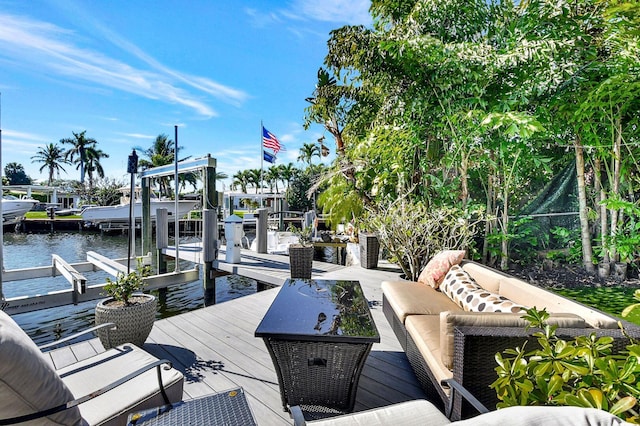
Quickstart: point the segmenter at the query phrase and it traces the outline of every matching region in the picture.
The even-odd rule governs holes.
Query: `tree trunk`
[[[607,209],[604,203],[606,200],[606,194],[602,182],[602,166],[600,158],[596,158],[594,164],[594,175],[595,173],[594,182],[595,188],[599,193],[599,198],[600,234],[602,250],[602,263],[609,263],[610,261],[608,248],[606,238],[608,234],[608,226]]]
[[[487,182],[486,207],[486,215],[483,244],[482,251],[482,263],[489,265],[489,236],[494,228],[495,220],[494,208],[495,204],[494,187],[494,180],[493,171],[489,171]]]
[[[508,213],[508,198],[509,196],[508,187],[505,183],[503,193],[503,209],[502,214],[501,225],[503,236],[501,243],[501,258],[500,267],[503,271],[508,269],[508,265],[509,253],[508,248],[509,242],[507,237],[508,235],[509,218]]]
[[[461,188],[461,194],[462,208],[464,209],[467,207],[469,195],[468,184],[468,157],[467,153],[462,153],[461,158],[460,172]]]
[[[610,196],[616,199],[620,199],[620,186],[621,164],[621,141],[622,137],[621,128],[621,119],[619,113],[615,121],[615,133],[613,151],[614,156],[613,161],[613,183]],[[610,233],[611,237],[614,237],[617,229],[619,215],[617,210],[611,210],[611,224]],[[617,250],[614,243],[611,245],[610,256],[611,260],[617,260]]]
[[[579,208],[579,216],[581,229],[581,233],[583,265],[586,271],[591,273],[595,272],[592,256],[591,238],[588,221],[587,206],[586,192],[584,172],[584,151],[579,136],[577,136],[575,142],[576,165],[578,190]]]

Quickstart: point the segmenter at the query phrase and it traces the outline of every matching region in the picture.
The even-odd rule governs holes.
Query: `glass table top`
[[[286,339],[297,339],[313,341],[366,342],[379,342],[379,334],[370,312],[368,303],[358,281],[299,279],[289,279],[283,285],[255,332],[256,337],[270,337]]]

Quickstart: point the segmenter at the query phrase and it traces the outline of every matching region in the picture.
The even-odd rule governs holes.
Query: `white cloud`
[[[292,4],[293,13],[297,15],[301,15],[307,18],[321,21],[357,25],[367,25],[371,23],[371,18],[368,11],[371,3],[370,0],[325,0],[321,1],[313,0],[295,0]]]
[[[249,97],[246,93],[203,77],[187,75],[164,66],[132,44],[105,29],[98,26],[109,40],[128,54],[132,54],[146,63],[149,69],[136,68],[118,59],[109,57],[91,49],[82,48],[75,43],[82,39],[70,31],[45,22],[36,21],[29,18],[4,14],[0,14],[0,41],[4,47],[0,51],[0,59],[5,59],[51,76],[52,71],[57,78],[70,78],[92,83],[100,86],[135,94],[147,98],[182,105],[207,118],[218,114],[203,98],[206,94],[237,106]]]

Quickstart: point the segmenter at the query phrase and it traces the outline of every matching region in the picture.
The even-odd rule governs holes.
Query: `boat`
[[[3,226],[17,224],[24,218],[25,214],[33,208],[39,201],[35,199],[27,198],[20,198],[10,195],[4,195],[2,198],[2,222]]]
[[[120,188],[124,194],[121,198],[120,204],[113,206],[89,206],[84,208],[80,213],[84,222],[90,225],[98,225],[106,223],[123,223],[128,222],[129,218],[130,209],[128,193],[128,189]],[[156,213],[157,209],[166,209],[169,216],[176,216],[175,201],[170,199],[159,198],[152,194],[150,200],[150,212],[151,220],[155,222]],[[199,204],[199,200],[179,200],[177,217],[180,218],[186,215]],[[142,217],[142,203],[139,194],[139,190],[136,190],[136,199],[134,203],[133,216],[137,221]]]

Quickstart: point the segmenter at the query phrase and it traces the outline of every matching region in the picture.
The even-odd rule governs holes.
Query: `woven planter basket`
[[[312,274],[312,266],[314,250],[314,246],[305,246],[293,244],[289,246],[290,270],[291,274],[291,278],[295,278],[310,279]]]
[[[101,329],[96,332],[106,350],[125,343],[131,343],[141,348],[150,333],[153,326],[157,310],[157,301],[154,295],[140,294],[136,294],[131,297],[147,299],[142,302],[128,306],[118,306],[108,305],[115,300],[111,298],[100,301],[95,309],[95,319],[96,325],[111,322],[116,324],[117,330],[109,330]]]
[[[380,248],[378,237],[372,233],[360,233],[358,236],[360,248],[360,262],[362,267],[368,269],[373,269],[377,267]]]

